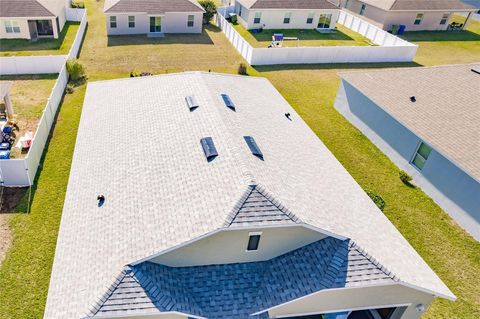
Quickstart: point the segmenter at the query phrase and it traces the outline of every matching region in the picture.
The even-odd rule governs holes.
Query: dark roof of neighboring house
[[[474,2],[470,1],[458,0],[362,0],[363,3],[380,8],[381,9],[389,11],[422,10],[474,10],[479,7],[474,5]]]
[[[328,0],[241,0],[240,2],[250,9],[338,9],[339,7]]]
[[[150,262],[145,262],[135,266],[127,266],[101,299],[98,304],[93,307],[89,316],[94,318],[109,315],[121,316],[126,315],[142,315],[174,311],[193,316],[211,318],[268,318],[264,312],[270,308],[325,289],[391,283],[399,281],[393,274],[351,241],[328,237],[267,261],[214,265],[182,267],[170,267]]]
[[[34,0],[0,0],[0,17],[54,17],[56,16],[38,1]]]
[[[148,14],[159,14],[167,12],[204,12],[203,8],[193,0],[192,1],[188,0],[111,0],[105,2],[104,12],[111,13],[144,12]]]

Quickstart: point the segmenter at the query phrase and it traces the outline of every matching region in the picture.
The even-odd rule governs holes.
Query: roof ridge
[[[396,282],[401,281],[399,277],[393,272],[378,261],[375,257],[371,255],[365,250],[357,244],[354,240],[350,239],[349,242],[349,249],[354,249],[372,263],[380,270],[386,275]]]
[[[41,1],[37,0],[33,0],[36,2],[51,14],[53,15],[51,16],[56,16],[54,13],[41,3]]]

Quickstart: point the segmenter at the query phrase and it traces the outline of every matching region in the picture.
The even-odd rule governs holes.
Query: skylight
[[[253,137],[249,136],[244,136],[244,138],[252,153],[254,155],[262,159],[263,159],[263,154],[256,143]]]
[[[209,162],[213,160],[214,158],[218,156],[217,150],[216,149],[212,138],[210,137],[206,137],[201,139],[201,144],[206,157]]]
[[[235,110],[235,106],[230,98],[227,94],[221,94],[222,97],[224,102],[227,107],[233,110]]]

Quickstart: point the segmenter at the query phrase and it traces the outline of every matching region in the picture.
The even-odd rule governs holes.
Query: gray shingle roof
[[[340,73],[342,78],[359,90],[394,118],[464,170],[476,180],[480,182],[480,98],[479,93],[480,74],[473,72],[471,68],[480,67],[480,63],[479,64],[457,65],[419,68],[403,68],[375,71],[350,72]],[[416,97],[415,104],[410,101],[411,95]]]
[[[150,14],[162,14],[168,12],[202,12],[204,11],[200,5],[194,0],[110,0],[105,2],[104,11],[107,13],[119,13],[140,12]]]
[[[265,225],[270,225],[296,223],[300,222],[298,218],[285,207],[271,196],[262,186],[251,185],[243,197],[239,200],[238,204],[234,209],[231,215],[227,219],[225,226],[242,226]]]
[[[238,2],[242,3],[246,7],[250,9],[338,9],[339,7],[328,0],[239,0]]]
[[[397,11],[408,10],[451,10],[474,10],[475,6],[462,0],[361,0],[365,3],[379,8],[385,10]]]
[[[53,17],[57,16],[53,13],[42,4],[41,1],[31,0],[0,0],[0,17]]]
[[[323,239],[268,261],[231,264],[185,267],[170,267],[149,262],[145,262],[123,271],[107,294],[92,310],[91,317],[109,314],[122,315],[139,315],[158,312],[173,311],[215,319],[226,318],[259,318],[263,316],[251,316],[253,314],[324,289],[366,285],[394,283],[398,280],[394,275],[356,245],[348,240],[343,241],[330,237]]]
[[[454,296],[383,214],[282,96],[266,79],[199,72],[184,73],[88,83],[82,111],[57,243],[45,314],[45,318],[79,318],[85,314],[95,299],[106,291],[123,267],[223,228],[250,185],[261,185],[302,222],[354,241],[405,282],[436,294],[449,297]],[[199,140],[207,136],[212,137],[219,155],[212,161],[207,161]],[[242,137],[253,136],[264,156],[262,160],[253,155]],[[184,97],[194,94],[200,106],[191,113]],[[236,106],[235,112],[225,106],[220,94],[228,94]],[[98,207],[96,198],[103,193],[106,199],[103,207]],[[284,114],[291,113],[291,122]],[[137,132],[140,126],[142,133],[140,137]]]

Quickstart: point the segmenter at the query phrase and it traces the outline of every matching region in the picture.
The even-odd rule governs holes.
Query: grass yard
[[[231,24],[240,35],[255,48],[266,48],[272,43],[272,37],[274,33],[283,33],[285,37],[296,37],[300,40],[283,40],[283,47],[289,47],[306,46],[310,47],[323,46],[366,46],[373,45],[367,38],[342,26],[337,23],[337,32],[333,33],[321,33],[315,30],[298,30],[280,29],[264,30],[260,33],[254,33],[238,23]]]
[[[17,120],[19,131],[14,132],[18,139],[28,131],[35,133],[38,122],[40,119],[52,89],[58,76],[57,74],[50,75],[32,75],[10,76],[0,76],[0,80],[4,81],[14,81],[10,92],[10,96],[14,107],[14,111],[17,116]],[[23,157],[27,154],[22,154],[18,148],[12,148],[11,153],[11,158],[18,158]]]
[[[476,20],[472,20],[465,31],[429,31],[407,32],[401,38],[419,45],[415,61],[423,65],[429,66],[443,64],[471,63],[480,61],[480,21]],[[465,18],[460,16],[455,16],[452,20],[460,23],[464,22]]]
[[[480,318],[480,245],[463,231],[430,199],[420,190],[407,187],[398,179],[398,168],[332,107],[339,83],[337,72],[350,69],[415,66],[419,64],[359,65],[323,65],[281,66],[248,68],[252,76],[265,76],[271,81],[364,189],[370,189],[381,195],[386,201],[385,214],[459,298],[455,303],[437,299],[423,318]],[[8,220],[13,238],[12,246],[0,268],[0,318],[41,318],[44,310],[58,230],[85,90],[85,86],[80,86],[72,95],[67,95],[59,110],[58,119],[43,159],[41,169],[34,188],[30,214],[24,214],[28,210],[26,194]],[[178,44],[174,43],[174,37],[168,35],[163,39],[151,39],[136,37],[112,37],[108,39],[105,35],[105,20],[102,13],[103,1],[86,0],[89,14],[89,26],[80,57],[86,66],[90,80],[95,80],[126,77],[132,69],[157,73],[173,72],[187,70],[209,70],[220,72],[235,73],[242,59],[216,27],[209,27],[203,35],[178,37],[184,42]],[[442,51],[426,46],[416,62],[424,64],[450,64],[450,54],[456,54],[456,63],[471,62],[471,56],[456,45],[456,41],[443,41]],[[427,59],[430,53],[434,57],[431,61]],[[424,42],[418,42],[422,50]]]
[[[41,38],[34,42],[24,39],[0,39],[0,56],[17,56],[40,55],[60,55],[68,53],[77,33],[80,23],[78,22],[66,22],[64,27],[58,39],[48,38]]]

